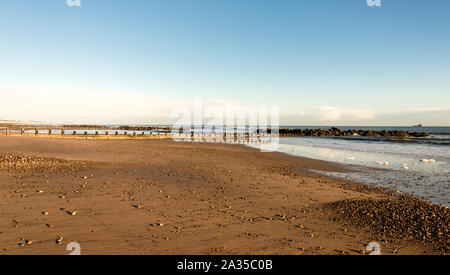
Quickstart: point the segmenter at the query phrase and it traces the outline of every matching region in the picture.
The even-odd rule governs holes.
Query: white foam
[[[279,141],[284,144],[313,146],[316,147],[338,149],[363,152],[384,153],[391,153],[402,154],[410,156],[412,155],[423,158],[435,158],[439,157],[450,158],[450,146],[435,145],[427,144],[408,144],[396,142],[383,142],[379,141],[375,142],[352,140],[330,138],[322,137],[324,138],[310,137],[303,137],[299,138],[284,138]]]

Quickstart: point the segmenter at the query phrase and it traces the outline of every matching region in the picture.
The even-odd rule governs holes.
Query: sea
[[[427,132],[431,136],[423,138],[402,138],[368,137],[353,136],[349,137],[297,137],[281,138],[277,151],[291,155],[345,164],[354,171],[345,173],[314,171],[330,176],[368,184],[377,187],[386,188],[395,192],[414,195],[436,204],[450,206],[450,127],[335,127],[344,130],[398,130],[414,132]],[[279,128],[306,129],[327,129],[332,127],[310,126],[282,126]],[[259,145],[250,145],[256,147]]]

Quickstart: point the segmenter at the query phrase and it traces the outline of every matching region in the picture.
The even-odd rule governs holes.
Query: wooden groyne
[[[180,141],[211,142],[216,142],[221,143],[225,142],[240,143],[267,143],[271,137],[266,133],[239,133],[241,134],[233,133],[228,135],[224,132],[220,133],[204,133],[191,130],[180,131],[173,134],[165,128],[151,131],[123,130],[112,129],[104,130],[97,130],[53,128],[8,128],[4,127],[0,129],[0,135],[7,136],[14,136],[54,138],[96,139],[172,139]]]
[[[143,131],[130,131],[108,130],[88,130],[52,128],[14,128],[4,127],[0,129],[0,135],[9,136],[27,136],[44,137],[67,138],[83,138],[118,139],[130,138],[141,139],[158,139],[171,138],[171,133],[164,131],[147,132]]]

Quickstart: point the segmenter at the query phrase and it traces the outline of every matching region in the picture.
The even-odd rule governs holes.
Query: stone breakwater
[[[371,130],[343,130],[336,128],[329,129],[279,129],[279,135],[282,136],[354,136],[377,137],[403,137],[407,138],[416,137],[429,137],[430,135],[425,132],[414,132],[395,130],[390,131],[384,130],[377,131]]]

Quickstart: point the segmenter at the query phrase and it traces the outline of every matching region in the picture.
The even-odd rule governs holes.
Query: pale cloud
[[[96,121],[105,122],[124,117],[142,117],[170,115],[170,110],[186,103],[181,99],[176,99],[159,96],[152,96],[144,94],[130,92],[126,93],[111,91],[91,91],[82,89],[63,87],[23,87],[10,87],[6,89],[2,88],[2,97],[8,99],[0,101],[0,115],[2,119],[42,120],[64,122],[89,122]]]
[[[412,108],[408,109],[400,109],[386,112],[386,110],[384,113],[426,113],[437,112],[441,112],[450,111],[450,108]],[[380,112],[382,113],[384,112]]]
[[[361,109],[347,109],[338,107],[322,106],[317,106],[312,108],[312,111],[318,115],[320,120],[327,122],[353,121],[356,120],[372,120],[376,118],[376,115],[374,111]]]
[[[389,110],[358,109],[348,108],[344,108],[333,106],[316,106],[305,109],[307,110],[299,112],[281,115],[280,120],[282,125],[315,125],[322,126],[360,126],[364,125],[385,126],[403,126],[414,125],[419,123],[430,126],[443,126],[450,125],[450,108],[437,108],[433,107],[427,108],[409,108]]]
[[[193,111],[195,98],[170,97],[152,90],[153,95],[128,91],[96,91],[80,88],[52,86],[23,86],[0,86],[0,119],[35,121],[44,121],[62,123],[88,123],[123,124],[171,124],[175,120],[171,115],[173,110],[187,108]],[[426,125],[450,125],[450,108],[423,107],[401,109],[383,110],[352,108],[346,108],[334,106],[315,106],[289,113],[280,106],[280,125],[336,125],[340,126],[349,125],[384,125],[411,125],[420,123]],[[224,109],[228,106],[246,106],[246,104],[231,100],[205,99],[202,102],[203,107],[214,106]]]
[[[12,86],[10,87],[0,87],[0,110],[0,119],[30,121],[41,121],[61,123],[72,123],[139,124],[169,124],[174,121],[171,115],[173,110],[185,108],[193,110],[195,99],[191,98],[172,97],[161,95],[155,95],[133,92],[101,91],[97,90],[93,91],[87,89],[70,87],[44,86]],[[236,102],[229,100],[215,100],[203,100],[202,104],[206,106],[218,106],[222,108],[229,105],[236,105]],[[155,90],[154,94],[159,94]]]

